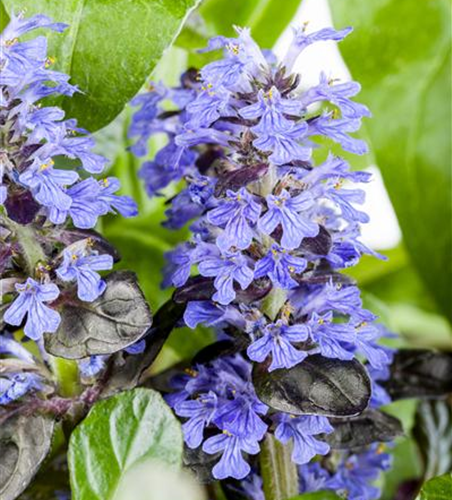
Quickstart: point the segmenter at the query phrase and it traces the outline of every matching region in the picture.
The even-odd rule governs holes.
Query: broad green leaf
[[[68,457],[71,481],[73,500],[112,500],[123,477],[133,467],[146,460],[156,460],[168,467],[179,467],[182,459],[183,442],[181,428],[176,418],[157,392],[147,389],[136,389],[131,391],[127,391],[106,400],[98,402],[91,410],[87,417],[76,429],[71,436]]]
[[[21,0],[20,7],[26,8],[27,14],[43,13],[49,15],[56,21],[68,23],[69,27],[64,34],[48,34],[49,42],[49,54],[56,57],[56,68],[71,75],[71,82],[78,85],[83,92],[71,98],[64,99],[63,106],[69,116],[77,118],[82,126],[94,131],[106,125],[118,115],[128,101],[136,94],[152,71],[165,50],[177,35],[188,13],[197,4],[199,0],[150,0],[140,1],[118,0]],[[18,8],[18,0],[4,0],[5,6],[9,13]]]
[[[450,20],[450,1],[442,0],[417,2],[415,9],[411,0],[335,0],[330,2],[335,24],[339,26],[353,25],[356,31],[341,44],[341,50],[354,78],[361,82],[363,89],[359,98],[370,107],[374,117],[367,124],[378,164],[383,173],[385,183],[397,214],[412,261],[443,312],[451,318],[452,269],[450,263],[452,249],[451,218],[451,155]]]
[[[452,473],[448,473],[441,476],[432,479],[426,482],[423,486],[420,493],[419,500],[449,500],[452,496]]]

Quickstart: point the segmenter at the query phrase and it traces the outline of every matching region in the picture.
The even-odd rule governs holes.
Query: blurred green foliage
[[[363,89],[359,98],[371,108],[374,117],[367,124],[378,166],[381,170],[403,232],[405,244],[413,264],[443,313],[452,319],[452,243],[451,220],[452,216],[451,189],[451,35],[450,19],[451,5],[450,0],[426,0],[418,3],[407,0],[335,0],[330,3],[335,24],[342,26],[353,25],[355,32],[342,43],[340,48],[354,78],[361,82]]]

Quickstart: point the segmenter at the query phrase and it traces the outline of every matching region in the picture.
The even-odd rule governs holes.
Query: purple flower
[[[266,234],[270,235],[280,224],[282,228],[281,246],[286,249],[294,249],[299,247],[303,238],[316,236],[319,230],[319,226],[307,217],[302,215],[305,212],[312,206],[313,200],[308,192],[303,192],[300,194],[292,197],[287,190],[282,190],[281,195],[268,195],[266,199],[267,200],[268,210],[260,219],[257,226]]]
[[[256,201],[256,197],[249,193],[245,188],[241,188],[238,192],[227,190],[227,199],[222,199],[217,207],[207,213],[207,219],[211,224],[221,227],[224,229],[217,238],[216,242],[219,248],[223,251],[228,251],[232,246],[242,250],[248,248],[253,240],[254,232],[252,225],[254,226],[258,220],[263,207]]]
[[[24,332],[26,336],[33,340],[38,340],[42,337],[43,333],[54,333],[57,329],[61,320],[60,315],[54,310],[44,305],[45,302],[53,302],[59,295],[58,287],[54,284],[40,284],[30,277],[24,284],[17,284],[16,289],[19,294],[6,311],[4,315],[4,321],[11,325],[20,326],[26,315],[27,317]]]
[[[49,219],[55,224],[63,224],[69,214],[75,226],[82,229],[88,229],[92,228],[96,225],[98,217],[106,212],[106,207],[104,202],[103,204],[99,198],[101,189],[99,183],[93,178],[88,178],[78,183],[67,190],[66,194],[71,198],[72,202],[69,208],[62,210],[52,206],[49,212]]]
[[[91,251],[86,247],[81,249],[68,247],[63,253],[63,261],[60,266],[56,271],[59,278],[64,281],[77,281],[78,291],[77,289],[79,299],[83,301],[92,302],[98,298],[105,290],[107,284],[101,278],[97,271],[110,270],[113,266],[113,259],[111,255],[98,255],[97,252]]]
[[[313,103],[321,101],[328,101],[336,105],[341,111],[343,117],[353,119],[360,118],[364,116],[370,116],[370,112],[366,106],[362,104],[353,102],[349,98],[359,93],[361,86],[356,82],[348,82],[340,84],[334,84],[334,80],[328,78],[323,71],[320,76],[320,80],[318,85],[307,90],[301,97],[301,102],[305,108]]]
[[[316,440],[313,436],[320,434],[333,432],[333,428],[329,423],[327,418],[316,416],[305,416],[293,418],[288,415],[282,415],[275,431],[275,437],[284,444],[288,443],[292,438],[293,444],[292,460],[296,463],[300,465],[307,463],[316,455],[326,455],[330,449],[329,445],[323,442]]]
[[[303,272],[307,265],[306,259],[292,255],[277,244],[273,244],[268,254],[257,262],[254,273],[254,278],[257,279],[266,276],[270,278],[273,284],[283,289],[291,289],[297,287],[298,283],[292,278],[292,274],[298,274]]]
[[[200,394],[196,400],[188,400],[180,402],[175,407],[176,415],[189,419],[182,425],[185,441],[190,448],[194,449],[199,447],[203,440],[204,428],[209,425],[216,412],[218,404],[217,402],[218,398],[214,392],[210,391],[206,394]]]
[[[392,362],[392,353],[390,349],[386,347],[377,345],[377,342],[382,336],[378,325],[377,325],[364,321],[359,323],[355,326],[356,332],[355,344],[358,352],[366,357],[367,360],[373,368],[380,370],[384,369]]]
[[[294,160],[309,160],[311,153],[311,149],[303,146],[298,142],[306,136],[308,129],[306,122],[296,120],[302,109],[301,102],[282,98],[275,86],[270,91],[266,93],[260,91],[258,95],[258,102],[241,109],[240,114],[243,118],[250,119],[260,118],[259,123],[251,129],[257,137],[253,142],[254,146],[263,151],[271,151],[269,159],[277,165],[282,165]],[[289,120],[285,115],[294,115],[295,119]]]
[[[43,162],[37,158],[30,167],[23,173],[19,177],[20,182],[30,188],[36,200],[41,204],[48,207],[54,207],[59,210],[68,210],[72,203],[71,197],[66,194],[63,187],[72,185],[80,178],[76,172],[65,170],[58,170],[53,168],[54,160],[48,159]]]
[[[230,92],[223,87],[219,86],[214,87],[209,82],[203,89],[196,99],[188,104],[186,109],[189,116],[189,120],[186,125],[188,129],[195,129],[209,126],[221,117],[229,117],[237,115],[230,103]]]
[[[281,368],[290,368],[302,362],[308,355],[306,352],[296,349],[293,345],[294,343],[307,341],[309,333],[307,327],[300,324],[289,326],[284,324],[282,320],[278,320],[275,324],[270,324],[264,327],[261,337],[253,341],[247,350],[248,357],[254,361],[261,362],[265,361],[271,353],[272,361],[268,369],[270,371]]]
[[[99,373],[105,368],[105,363],[107,356],[101,355],[96,355],[82,360],[78,362],[79,369],[83,377],[95,377]]]
[[[354,343],[356,336],[354,327],[347,323],[333,323],[333,313],[330,312],[322,316],[318,315],[314,313],[308,323],[309,333],[310,338],[318,344],[318,349],[322,355],[329,358],[333,358],[347,360],[353,359],[354,354],[346,348],[346,343]]]
[[[24,373],[9,374],[6,378],[0,377],[0,405],[6,405],[20,398],[26,394],[34,390],[40,390],[43,386],[41,377],[31,372],[22,372]]]
[[[250,36],[250,30],[247,28],[235,28],[240,37],[234,39],[221,36],[214,37],[209,42],[207,51],[225,48],[225,58],[208,64],[201,69],[201,76],[204,82],[211,83],[220,82],[224,87],[237,90],[249,90],[248,78],[252,77],[258,74],[262,67],[266,67],[267,63],[259,47]]]
[[[283,64],[289,72],[292,69],[295,62],[298,57],[305,48],[314,43],[321,41],[342,41],[352,30],[352,28],[348,28],[338,31],[332,28],[328,27],[312,33],[307,34],[306,29],[307,25],[306,24],[301,28],[295,28],[293,40],[283,60]]]
[[[170,183],[183,177],[183,175],[190,173],[196,157],[194,153],[184,146],[178,146],[172,139],[168,144],[158,151],[153,161],[149,161],[144,163],[139,173],[140,177],[144,180],[148,194],[152,196],[156,194]]]
[[[238,283],[243,291],[253,282],[253,271],[249,266],[248,260],[242,253],[228,253],[223,256],[207,256],[198,264],[198,268],[201,275],[207,277],[215,277],[214,284],[217,291],[212,297],[212,300],[216,301],[223,305],[227,305],[235,299],[236,295],[234,288],[234,282]]]
[[[222,456],[219,462],[212,468],[212,474],[216,479],[221,480],[230,477],[237,479],[242,479],[248,475],[251,469],[249,465],[244,459],[242,455],[243,451],[250,454],[257,454],[260,449],[257,441],[244,437],[237,437],[226,431],[224,433],[211,437],[204,442],[203,449],[207,454],[214,454],[222,452]]]
[[[192,301],[187,304],[187,307],[184,316],[184,321],[190,328],[194,329],[200,324],[204,324],[208,326],[213,326],[223,322],[223,321],[243,328],[246,323],[240,313],[235,308],[226,306],[226,307],[215,304],[209,301]]]
[[[216,424],[222,429],[228,431],[236,436],[250,438],[259,441],[264,437],[268,427],[259,416],[267,413],[268,407],[259,401],[255,395],[254,390],[250,388],[249,392],[235,396],[233,400],[223,405],[214,418]]]
[[[321,135],[326,136],[341,145],[344,150],[355,154],[362,155],[368,152],[367,144],[363,140],[354,138],[348,135],[348,133],[357,131],[361,125],[360,119],[348,119],[350,118],[333,119],[331,114],[326,114],[312,120],[309,125],[309,135]]]
[[[379,445],[373,445],[365,452],[353,455],[343,461],[334,475],[327,483],[327,488],[340,493],[345,492],[350,500],[375,500],[380,498],[380,489],[373,484],[378,477],[381,471],[387,470],[391,464],[391,459],[390,455],[380,451]]]
[[[138,213],[138,209],[134,200],[128,196],[120,196],[115,194],[120,188],[120,184],[119,180],[113,177],[109,177],[100,181],[99,180],[100,190],[97,200],[104,205],[104,210],[102,214],[113,213],[119,212],[124,217],[135,217]]]

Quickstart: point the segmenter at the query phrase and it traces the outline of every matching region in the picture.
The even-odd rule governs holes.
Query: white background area
[[[366,192],[366,202],[363,208],[370,216],[370,223],[362,225],[362,241],[373,249],[382,250],[395,247],[401,241],[401,233],[396,216],[387,193],[379,170],[375,165],[368,169],[374,175],[371,183],[360,185]],[[352,79],[340,53],[336,42],[320,42],[306,48],[296,62],[294,69],[301,74],[301,82],[303,86],[310,86],[318,83],[320,73],[324,71],[328,76],[346,81]],[[304,0],[294,17],[290,25],[281,36],[277,42],[274,49],[278,56],[283,56],[292,38],[292,26],[299,26],[308,21],[307,32],[312,32],[327,26],[332,26],[332,19],[327,0]],[[346,26],[336,26],[338,30]],[[359,101],[359,94],[355,100]],[[352,32],[349,36],[354,36]]]

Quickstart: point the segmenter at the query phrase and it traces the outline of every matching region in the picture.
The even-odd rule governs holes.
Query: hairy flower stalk
[[[381,405],[387,396],[376,381],[383,377],[393,354],[378,343],[385,333],[371,312],[363,308],[358,287],[340,270],[357,264],[363,253],[379,256],[360,242],[360,224],[368,221],[368,215],[357,207],[364,202],[364,192],[352,184],[370,181],[369,173],[352,171],[344,159],[330,154],[322,164],[313,160],[317,137],[333,141],[350,153],[365,154],[367,144],[349,134],[359,129],[362,118],[371,115],[366,107],[351,100],[361,89],[356,82],[341,83],[323,73],[317,85],[305,90],[300,84],[300,75],[292,72],[293,64],[304,48],[318,41],[341,40],[352,31],[327,28],[308,35],[304,28],[294,30],[293,42],[281,62],[269,51],[261,51],[246,29],[237,28],[238,38],[214,37],[206,51],[223,51],[223,57],[198,71],[190,70],[182,75],[180,87],[167,89],[159,82],[132,103],[140,107],[131,123],[130,136],[138,139],[132,150],[138,155],[145,155],[148,138],[157,133],[164,133],[169,140],[152,161],[145,162],[140,173],[151,196],[158,195],[169,183],[183,179],[187,186],[170,201],[165,226],[177,230],[189,222],[193,237],[169,253],[164,284],[176,286],[175,300],[187,303],[184,320],[191,329],[200,324],[216,327],[224,351],[198,356],[192,369],[174,380],[174,393],[167,398],[183,422],[187,447],[217,458],[211,474],[217,479],[244,479],[243,488],[250,498],[263,499],[259,481],[249,474],[260,471],[256,458],[268,433],[284,445],[292,444],[292,462],[300,468],[302,492],[317,488],[309,478],[315,473],[329,476],[318,488],[343,489],[350,499],[376,498],[374,489],[369,485],[382,465],[373,447],[365,452],[367,472],[360,474],[362,464],[355,454],[341,462],[324,437],[334,430],[326,412],[302,411],[292,414],[261,402],[258,372],[270,381],[311,361],[339,360],[346,367],[356,358],[365,364],[374,385],[372,406]],[[325,457],[321,461],[307,466],[315,456]],[[168,112],[167,100],[174,104]]]
[[[1,308],[0,361],[8,367],[0,372],[0,405],[7,405],[32,392],[46,390],[48,395],[53,382],[44,364],[48,357],[43,346],[43,335],[56,333],[61,323],[60,305],[68,301],[94,302],[104,292],[106,285],[99,272],[112,269],[114,258],[103,249],[102,239],[93,230],[99,217],[111,212],[118,212],[127,217],[136,215],[136,205],[129,197],[115,195],[120,186],[116,178],[96,179],[92,174],[101,174],[108,160],[92,151],[94,140],[86,131],[78,127],[75,120],[65,118],[63,110],[55,106],[46,106],[43,98],[72,95],[79,90],[69,83],[69,76],[52,69],[53,60],[47,56],[47,43],[44,35],[21,41],[22,36],[39,28],[62,32],[66,25],[53,22],[43,14],[28,18],[14,15],[0,36],[0,242],[0,291],[3,304]],[[39,362],[11,335],[22,328],[26,340],[34,340],[41,349],[43,361]],[[62,157],[71,160],[74,168],[63,167]],[[83,373],[84,365],[81,361],[80,368]]]
[[[269,51],[261,51],[251,37],[249,30],[237,28],[238,38],[214,37],[206,51],[223,51],[223,57],[198,71],[190,70],[183,74],[179,88],[165,88],[160,82],[132,102],[139,107],[131,123],[130,136],[138,139],[132,150],[138,155],[145,155],[148,138],[157,132],[166,134],[168,141],[152,161],[145,161],[140,173],[151,196],[158,195],[169,183],[183,179],[187,186],[170,201],[165,226],[176,230],[189,222],[193,237],[169,253],[164,284],[176,286],[175,299],[188,302],[183,320],[192,329],[202,324],[215,327],[222,341],[234,347],[226,353],[195,362],[194,369],[174,380],[175,392],[167,398],[178,416],[183,417],[186,446],[219,457],[211,473],[217,479],[249,477],[243,486],[252,499],[263,498],[258,483],[248,475],[259,467],[253,456],[259,453],[266,434],[271,433],[282,444],[292,443],[292,462],[300,467],[303,492],[315,489],[307,479],[312,470],[306,465],[318,454],[327,462],[332,450],[322,437],[334,431],[327,417],[318,414],[287,414],[266,405],[257,396],[253,373],[259,365],[271,375],[300,366],[311,356],[347,361],[358,359],[365,362],[374,383],[372,406],[381,404],[380,396],[387,397],[377,383],[391,360],[391,352],[377,343],[385,333],[371,312],[363,308],[358,287],[339,270],[355,265],[363,253],[379,256],[360,241],[360,224],[368,221],[368,215],[357,207],[364,202],[364,192],[352,184],[370,181],[369,173],[352,171],[344,159],[330,154],[322,164],[316,164],[313,156],[319,136],[337,143],[346,151],[360,155],[367,152],[367,144],[349,134],[359,129],[362,118],[371,115],[366,107],[351,100],[361,87],[355,82],[340,83],[323,73],[314,88],[302,89],[299,75],[292,72],[293,64],[304,48],[315,42],[343,39],[351,30],[336,31],[330,27],[308,35],[304,28],[294,30],[292,45],[281,62]],[[346,490],[350,498],[376,498],[370,488],[359,492],[349,485],[357,458],[351,458],[338,468],[326,487]],[[367,484],[376,474],[357,475]],[[168,99],[176,108],[166,112]]]

